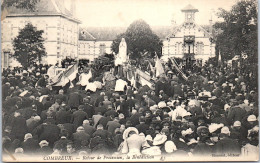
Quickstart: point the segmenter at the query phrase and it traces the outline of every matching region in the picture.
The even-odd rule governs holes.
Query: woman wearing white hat
[[[141,154],[141,150],[142,146],[146,141],[145,142],[145,137],[143,133],[139,134],[138,130],[134,127],[129,127],[124,131],[123,136],[124,141],[121,145],[121,147],[119,147],[121,151],[121,153],[130,155]]]
[[[143,150],[142,153],[142,154],[151,155],[157,156],[161,155],[162,151],[161,149],[164,145],[165,141],[166,143],[167,137],[167,136],[163,134],[157,134],[153,140],[153,146],[149,148]]]

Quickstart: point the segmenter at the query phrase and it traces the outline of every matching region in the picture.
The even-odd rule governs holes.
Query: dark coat
[[[160,81],[158,81],[155,85],[155,93],[158,97],[159,95],[160,90],[164,90],[165,88],[164,89],[165,86],[163,85],[165,84]]]
[[[23,140],[24,139],[24,135],[28,132],[27,124],[26,123],[26,119],[20,116],[16,117],[14,117],[12,121],[11,126],[12,130],[11,131],[11,135],[14,136],[15,139]]]
[[[109,133],[107,130],[103,130],[99,129],[94,132],[92,137],[100,136],[102,139],[107,140],[110,134]]]
[[[128,119],[131,121],[131,122],[133,126],[135,126],[141,123],[139,123],[139,117],[142,116],[138,113],[134,114]]]
[[[59,99],[63,102],[67,102],[67,96],[62,94],[59,94],[54,96],[54,100],[55,102],[58,98]]]
[[[129,107],[127,103],[125,102],[127,101],[122,101],[120,104],[120,113],[123,113],[126,119],[126,117],[129,117]]]
[[[139,133],[144,133],[146,136],[146,132],[149,128],[149,125],[148,125],[144,123],[136,125],[137,130],[138,128]]]
[[[74,133],[76,129],[74,125],[70,123],[64,123],[63,125],[65,130],[69,131],[68,132],[68,138],[71,138],[73,133]]]
[[[239,154],[241,153],[241,149],[237,141],[234,140],[230,138],[226,137],[227,138],[223,138],[223,139],[218,141],[216,144],[216,153],[219,154],[225,154],[230,153],[235,154]]]
[[[86,133],[92,137],[92,135],[96,130],[96,129],[88,124],[84,125],[83,126],[83,127],[85,131],[85,133]]]
[[[101,107],[96,107],[94,110],[95,114],[98,114],[98,112],[101,112],[101,115],[105,115],[103,114],[107,111],[105,107],[103,106],[99,106]]]
[[[24,142],[21,143],[21,147],[23,148],[25,154],[29,154],[37,152],[35,151],[40,148],[38,143],[37,140],[32,139],[34,138],[30,138],[28,139]]]
[[[82,142],[83,141],[90,142],[90,138],[91,138],[89,134],[88,134],[83,131],[81,132],[79,132],[73,133],[73,140],[75,144],[76,147],[79,148]]]
[[[212,148],[208,145],[205,143],[201,143],[199,142],[195,147],[193,153],[195,156],[210,156],[212,153]]]
[[[106,127],[108,122],[112,120],[111,119],[110,117],[101,117],[98,124],[102,124],[105,130],[106,129],[108,129]]]
[[[90,104],[84,104],[84,108],[83,111],[85,111],[88,115],[89,119],[90,118],[94,115],[94,107]]]
[[[118,113],[114,110],[109,110],[105,112],[104,116],[107,116],[105,117],[110,116],[112,115],[116,117],[118,116]]]
[[[109,121],[107,124],[107,127],[105,127],[109,130],[107,131],[110,132],[112,134],[114,134],[114,132],[116,128],[120,128],[121,124],[117,122],[113,121]]]
[[[49,155],[54,152],[53,151],[49,146],[43,146],[43,147],[36,150],[36,154],[37,153],[41,155]]]
[[[68,105],[73,108],[78,108],[81,103],[82,103],[83,99],[81,95],[77,93],[73,92],[75,93],[71,93],[68,98]]]
[[[62,148],[62,152],[65,153],[66,152],[66,148],[68,143],[71,142],[71,141],[66,138],[60,138],[59,140],[54,143],[54,145],[59,144],[60,144]]]
[[[37,82],[37,86],[44,87],[46,87],[47,83],[47,82],[43,76],[42,78],[40,78]]]
[[[56,115],[56,123],[59,124],[69,123],[71,118],[71,113],[67,111],[63,110],[59,110],[58,113],[57,111],[55,117]]]
[[[80,126],[81,126],[83,121],[88,118],[88,117],[87,113],[81,110],[77,110],[79,111],[75,111],[72,116],[71,119],[71,123],[73,123],[75,127],[76,128]]]
[[[228,117],[227,117],[231,124],[232,124],[236,121],[240,121],[241,123],[241,121],[245,115],[246,113],[247,112],[243,109],[239,107],[231,107],[228,114]]]
[[[33,135],[38,135],[40,141],[42,140],[46,140],[48,141],[50,146],[52,146],[58,139],[59,141],[60,128],[57,126],[53,124],[43,124],[39,126],[33,131]]]

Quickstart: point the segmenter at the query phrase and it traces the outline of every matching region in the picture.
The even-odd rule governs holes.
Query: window
[[[202,42],[198,42],[197,45],[197,54],[202,55],[200,54],[204,54],[204,44]]]
[[[182,46],[181,48],[182,44],[181,42],[177,42],[176,44],[177,46],[177,54],[182,54]]]
[[[105,54],[106,50],[106,45],[104,44],[100,44],[100,48],[99,46],[100,50],[100,55]]]
[[[4,52],[4,66],[6,69],[9,65],[9,52]]]

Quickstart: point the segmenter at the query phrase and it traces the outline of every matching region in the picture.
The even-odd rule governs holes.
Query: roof
[[[215,35],[216,31],[214,30],[213,29],[212,34],[210,30],[210,25],[205,25],[201,26],[195,23],[194,24],[196,27],[202,30],[203,30],[207,37],[213,37]],[[169,35],[165,36],[168,38],[171,37],[175,37],[174,35],[183,27],[184,23],[180,24],[182,25],[176,26],[177,27],[173,28],[173,33],[172,31]]]
[[[198,9],[195,8],[190,4],[188,5],[181,10],[183,12],[187,11],[191,11],[198,12]]]
[[[125,27],[84,27],[79,29],[79,40],[92,41],[98,40],[99,41],[111,41],[115,39],[116,39],[117,35],[121,34],[125,32],[127,28]],[[165,39],[168,34],[171,33],[171,27],[169,26],[154,26],[152,27],[151,27],[153,32],[161,39]]]
[[[40,1],[36,3],[35,10],[33,11],[26,9],[21,9],[14,7],[10,7],[6,10],[8,10],[8,14],[7,17],[20,16],[48,16],[57,15],[65,17],[73,21],[80,23],[80,21],[76,18],[73,15],[69,10],[67,10],[61,0],[38,0]]]

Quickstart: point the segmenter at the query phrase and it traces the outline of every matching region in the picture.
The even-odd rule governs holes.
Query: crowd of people
[[[211,156],[212,154],[221,155],[230,153],[239,156],[258,155],[259,148],[258,143],[258,96],[257,85],[252,84],[252,76],[245,76],[242,72],[227,68],[205,65],[195,72],[190,73],[187,81],[180,78],[170,66],[165,65],[165,74],[157,78],[154,84],[154,89],[144,85],[136,89],[127,79],[114,76],[111,72],[109,84],[102,80],[104,74],[97,75],[92,81],[98,80],[102,82],[102,88],[95,92],[87,91],[76,85],[72,88],[55,88],[49,85],[47,73],[48,66],[36,65],[27,68],[3,69],[2,77],[3,153],[29,157],[33,154],[37,155],[91,155],[100,154],[123,155],[138,155],[197,156]]]

